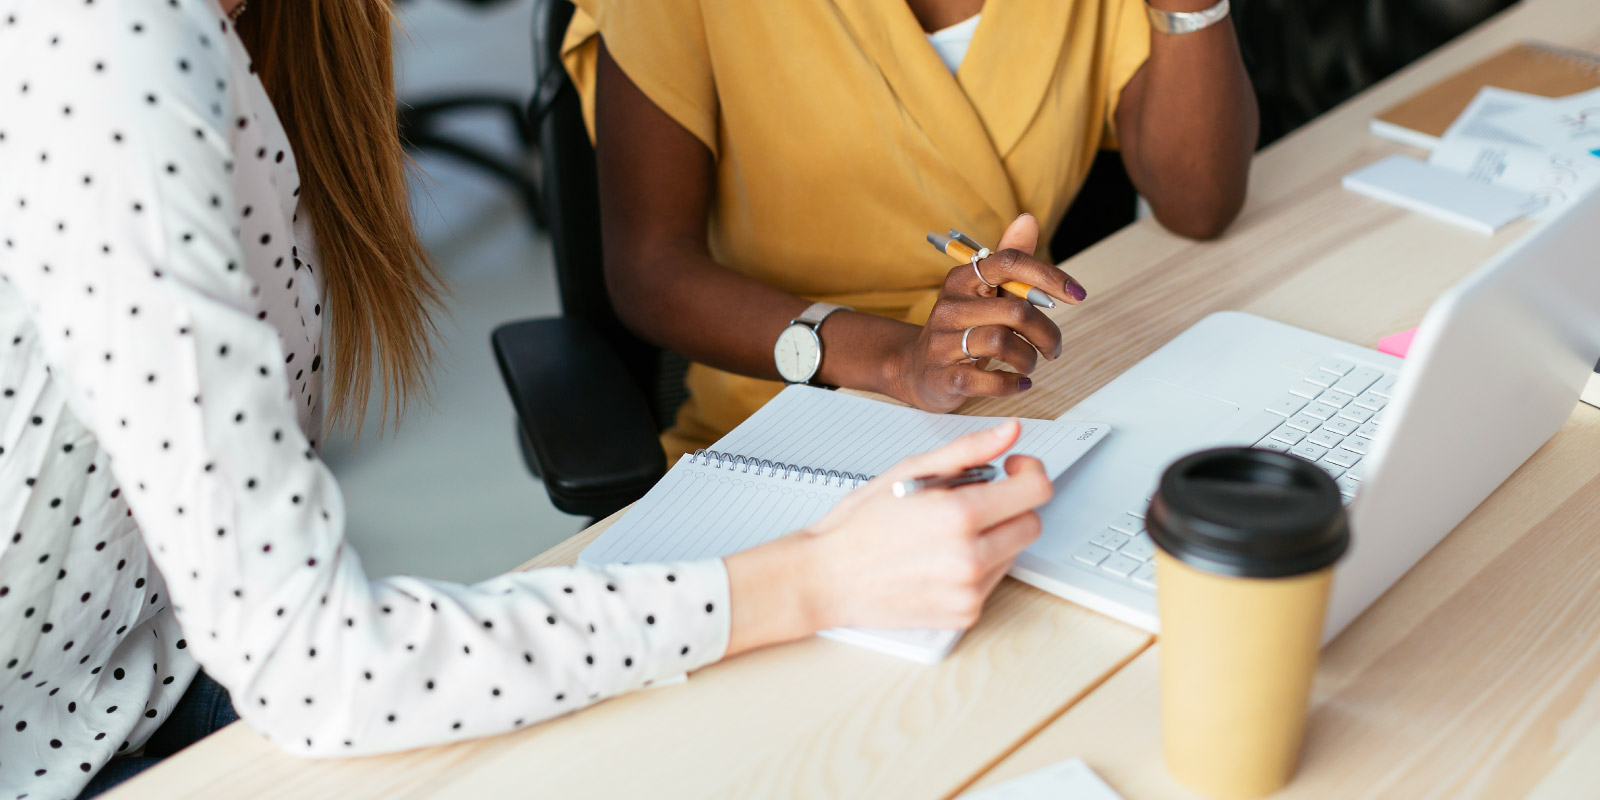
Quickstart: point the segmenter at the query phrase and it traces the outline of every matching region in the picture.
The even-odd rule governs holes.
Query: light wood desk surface
[[[111,796],[116,798],[259,797],[942,797],[1080,755],[1129,799],[1187,796],[1160,769],[1155,647],[1149,635],[1008,579],[999,587],[982,620],[944,663],[927,667],[814,638],[703,669],[685,684],[628,695],[516,734],[382,757],[317,762],[285,755],[240,724],[232,726],[149,771]],[[1583,406],[1565,429],[1326,651],[1319,673],[1306,766],[1288,795],[1312,797],[1520,796],[1537,787],[1541,800],[1600,785],[1600,411]],[[1092,292],[1089,304],[1053,312],[1065,331],[1064,357],[1036,372],[1036,388],[1017,399],[969,403],[964,413],[1055,417],[1201,317],[1216,310],[1240,309],[1364,345],[1418,322],[1433,297],[1528,229],[1525,223],[1486,239],[1343,192],[1338,177],[1401,148],[1366,135],[1366,120],[1378,109],[1516,39],[1535,38],[1600,52],[1600,9],[1594,0],[1525,0],[1521,5],[1265,151],[1256,159],[1246,211],[1224,240],[1203,245],[1173,237],[1148,220],[1131,227],[1065,265]],[[570,563],[609,519],[539,556],[524,567]]]

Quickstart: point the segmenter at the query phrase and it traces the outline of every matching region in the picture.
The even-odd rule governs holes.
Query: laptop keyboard
[[[1327,359],[1235,432],[1235,438],[1253,440],[1255,447],[1287,453],[1315,463],[1335,479],[1346,503],[1354,498],[1366,473],[1364,459],[1368,455],[1399,374],[1339,359]],[[1144,528],[1147,500],[1117,517],[1073,553],[1075,562],[1149,590],[1155,587],[1154,557],[1155,547]]]

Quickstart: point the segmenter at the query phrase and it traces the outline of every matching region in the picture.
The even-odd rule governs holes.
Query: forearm
[[[609,288],[625,324],[644,337],[700,363],[751,377],[779,380],[772,349],[780,334],[812,302],[717,264],[709,255],[688,246],[677,252],[657,250],[623,258],[635,268],[619,266],[608,270]],[[919,327],[894,320],[860,313],[836,312],[818,330],[825,350],[817,379],[828,384],[899,396],[897,375],[905,351],[913,346]]]
[[[1118,120],[1125,144],[1125,163],[1136,186],[1149,201],[1157,218],[1172,231],[1196,238],[1213,238],[1231,222],[1244,202],[1250,161],[1258,137],[1258,113],[1252,87],[1241,58],[1237,38],[1230,20],[1203,30],[1177,35],[1151,31],[1151,56],[1124,93]],[[1150,0],[1153,7],[1166,11],[1191,12],[1210,7],[1215,0]]]

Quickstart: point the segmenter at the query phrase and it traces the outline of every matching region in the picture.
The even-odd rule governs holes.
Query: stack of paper
[[[1556,99],[1485,87],[1442,137],[1429,158],[1429,164],[1463,175],[1476,182],[1529,194],[1535,198],[1535,218],[1557,214],[1600,183],[1600,89]]]

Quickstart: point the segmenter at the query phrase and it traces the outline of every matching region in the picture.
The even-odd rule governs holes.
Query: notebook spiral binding
[[[699,449],[691,456],[690,463],[703,464],[714,468],[802,482],[818,483],[824,486],[835,485],[843,487],[858,488],[876,477],[866,475],[835,470],[822,470],[809,467],[705,449]]]
[[[1600,56],[1585,52],[1542,43],[1531,43],[1532,47],[1548,58],[1563,62],[1595,76],[1600,77]]]

